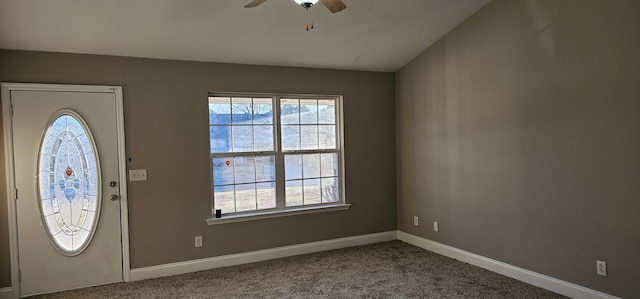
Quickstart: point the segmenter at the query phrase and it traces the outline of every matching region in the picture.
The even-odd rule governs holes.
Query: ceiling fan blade
[[[342,0],[321,0],[322,4],[324,4],[332,13],[336,13],[341,11],[345,9],[347,7],[346,6]]]
[[[253,1],[243,7],[247,8],[250,8],[255,7],[265,2],[267,0],[255,0]]]

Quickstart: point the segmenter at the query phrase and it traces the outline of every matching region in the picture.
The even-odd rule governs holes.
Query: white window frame
[[[211,217],[206,220],[209,225],[287,216],[321,212],[325,212],[349,209],[351,205],[347,203],[345,193],[344,141],[343,96],[339,95],[284,94],[257,93],[221,92],[209,92],[207,97],[264,98],[272,98],[272,111],[274,135],[274,151],[267,151],[212,153],[209,149],[211,200],[212,210]],[[214,171],[213,158],[228,157],[259,156],[275,155],[276,189],[276,208],[246,211],[223,214],[220,218],[216,219],[213,182]],[[315,99],[320,100],[327,99],[336,101],[335,111],[336,115],[336,149],[294,150],[282,151],[282,131],[280,115],[281,101],[283,99]],[[284,155],[289,154],[309,154],[312,153],[338,153],[338,168],[339,200],[335,202],[286,207],[285,200],[285,174]]]

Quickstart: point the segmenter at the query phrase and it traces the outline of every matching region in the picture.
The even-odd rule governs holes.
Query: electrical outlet
[[[419,220],[418,216],[414,216],[413,222],[415,226],[418,226],[419,224]]]
[[[195,239],[195,247],[202,247],[202,236],[196,236]]]
[[[606,262],[597,260],[596,262],[597,270],[597,275],[606,276],[607,276],[607,273]]]
[[[433,230],[436,232],[440,231],[439,230],[439,225],[437,221],[434,221],[433,224]]]

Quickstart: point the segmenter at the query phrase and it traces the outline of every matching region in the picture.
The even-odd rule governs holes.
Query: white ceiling
[[[0,48],[60,52],[96,54],[203,61],[377,71],[396,71],[430,45],[491,0],[343,0],[348,7],[343,11],[332,15],[320,2],[310,9],[308,14],[292,0],[269,0],[258,7],[247,9],[243,6],[252,0],[0,0]],[[314,21],[315,29],[306,32],[305,26],[308,21]]]

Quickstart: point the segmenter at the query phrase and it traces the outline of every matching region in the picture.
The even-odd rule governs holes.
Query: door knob
[[[118,200],[119,198],[119,196],[115,194],[112,194],[110,197],[111,200],[114,201]]]

